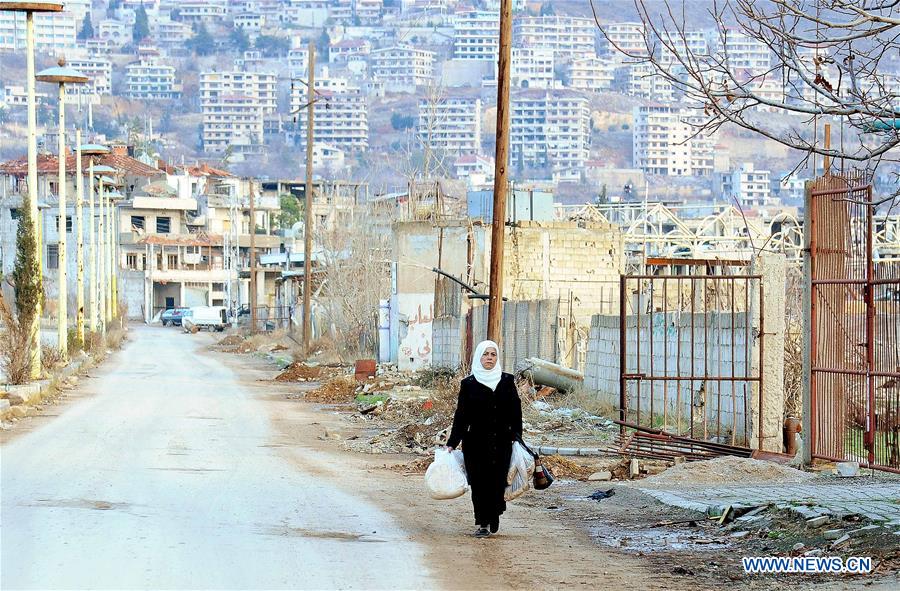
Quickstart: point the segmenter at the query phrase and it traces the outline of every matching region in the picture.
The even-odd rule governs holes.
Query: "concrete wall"
[[[571,300],[573,314],[584,325],[589,324],[591,315],[618,311],[618,278],[624,267],[623,241],[619,230],[607,224],[575,222],[522,222],[507,228],[505,247],[504,296],[512,300]],[[416,355],[419,350],[433,349],[431,325],[415,327],[415,342],[404,336],[408,320],[417,316],[434,319],[433,310],[425,302],[429,297],[433,303],[435,291],[435,274],[429,269],[438,267],[468,282],[483,293],[488,291],[490,251],[490,227],[479,224],[468,225],[466,221],[437,222],[401,222],[394,225],[394,259],[397,263],[397,319],[391,327],[407,342],[397,359],[401,369],[413,370],[433,362],[429,353]],[[464,297],[460,315],[469,309],[471,303]],[[467,262],[471,255],[471,270]]]
[[[639,407],[645,419],[653,403],[654,414],[682,417],[682,430],[688,426],[692,405],[697,424],[705,414],[708,423],[719,423],[724,427],[737,426],[737,433],[742,437],[747,434],[746,410],[750,408],[756,387],[750,382],[731,383],[702,380],[703,376],[746,376],[756,352],[752,329],[747,332],[747,313],[735,314],[733,327],[730,313],[710,313],[706,314],[654,314],[652,329],[647,315],[642,315],[640,332],[637,325],[637,316],[627,316],[626,351],[626,371],[630,374],[642,373],[657,376],[702,376],[697,381],[665,382],[629,381],[628,408],[633,411]],[[614,406],[619,405],[620,353],[620,320],[618,316],[598,315],[592,318],[588,347],[586,374],[586,387]],[[675,431],[675,421],[670,419],[670,427]],[[653,342],[652,357],[650,349],[651,338]]]

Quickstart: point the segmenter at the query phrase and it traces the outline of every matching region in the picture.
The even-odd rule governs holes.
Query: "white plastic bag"
[[[435,450],[435,460],[428,468],[425,475],[425,482],[432,498],[437,499],[451,499],[456,498],[464,494],[468,488],[468,484],[463,461],[463,453],[457,449],[450,453],[445,449],[440,448]]]
[[[535,469],[535,464],[533,456],[527,452],[520,443],[514,442],[513,444],[507,481],[508,485],[504,492],[504,500],[510,501],[524,494],[531,486],[532,476]]]

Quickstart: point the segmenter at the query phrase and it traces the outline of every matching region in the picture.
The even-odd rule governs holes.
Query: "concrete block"
[[[840,538],[844,535],[844,529],[834,529],[832,530],[826,530],[823,535],[826,540],[836,540]]]
[[[806,522],[809,527],[818,527],[828,522],[830,518],[826,515],[822,515],[808,519]]]

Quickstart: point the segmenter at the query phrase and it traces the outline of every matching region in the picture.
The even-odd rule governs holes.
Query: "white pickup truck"
[[[228,322],[226,308],[222,306],[203,306],[190,308],[183,313],[182,318],[182,326],[186,332],[193,332],[205,328],[210,331],[216,330],[222,332],[226,327]]]

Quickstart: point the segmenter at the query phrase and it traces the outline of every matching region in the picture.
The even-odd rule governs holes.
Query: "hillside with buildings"
[[[87,85],[71,87],[73,119],[99,139],[128,141],[150,156],[176,162],[205,162],[236,172],[274,178],[297,175],[304,166],[309,43],[315,45],[316,79],[314,170],[323,178],[365,180],[382,193],[404,187],[413,178],[463,178],[474,188],[490,181],[494,145],[498,4],[497,0],[193,0],[186,3],[163,0],[75,0],[62,13],[36,16],[38,68],[50,65],[61,56],[91,78]],[[780,182],[801,158],[773,142],[751,136],[726,125],[713,136],[693,137],[693,124],[702,116],[646,64],[627,59],[611,45],[640,50],[641,30],[633,2],[622,0],[594,2],[606,36],[596,27],[589,2],[516,1],[513,33],[511,171],[515,181],[562,188],[563,194],[627,199],[635,194],[615,184],[624,173],[652,197],[729,201],[741,193],[722,193],[723,179],[748,164],[768,173],[772,204],[780,198]],[[15,157],[25,149],[23,87],[15,83],[24,76],[22,18],[4,12],[0,16],[0,60],[4,73],[0,86],[0,160]],[[720,52],[707,2],[691,3],[692,48],[702,52]],[[732,62],[751,71],[769,67],[768,48],[757,43],[728,39]],[[38,121],[51,132],[55,121],[50,93],[41,84]],[[662,10],[663,2],[648,2],[650,10]],[[811,176],[798,169],[793,179]]]

